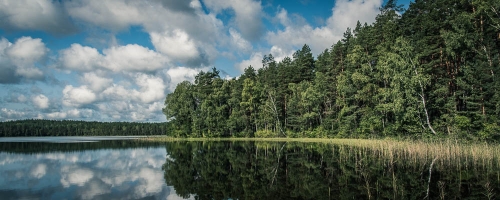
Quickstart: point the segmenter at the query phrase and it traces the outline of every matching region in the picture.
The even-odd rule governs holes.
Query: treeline
[[[0,145],[0,152],[18,153],[29,154],[36,154],[54,152],[76,152],[90,150],[117,149],[144,148],[156,148],[165,147],[164,143],[148,141],[134,140],[105,140],[97,142],[86,142],[64,143],[31,142],[5,142]]]
[[[167,134],[179,137],[355,137],[400,136],[438,136],[473,139],[500,140],[500,78],[500,0],[471,0],[467,1],[447,0],[417,0],[404,11],[393,0],[389,0],[382,8],[372,25],[358,23],[354,29],[348,28],[342,39],[314,58],[309,47],[305,45],[290,57],[277,61],[270,55],[263,56],[262,68],[255,70],[252,66],[248,67],[240,77],[229,80],[222,79],[216,69],[198,74],[193,83],[185,81],[179,84],[173,93],[166,96],[164,112],[174,129]]]
[[[92,122],[80,121],[64,120],[60,121],[56,120],[45,120],[32,119],[28,120],[24,120],[0,122],[0,137],[34,136],[119,136],[142,135],[166,135],[168,123],[147,123],[125,122]]]

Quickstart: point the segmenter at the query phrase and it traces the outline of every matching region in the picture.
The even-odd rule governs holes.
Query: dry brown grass
[[[500,146],[496,144],[478,143],[461,143],[454,141],[435,141],[431,142],[425,141],[409,141],[387,140],[377,140],[341,139],[339,140],[332,140],[331,143],[342,145],[355,146],[367,150],[381,157],[389,158],[392,160],[397,160],[416,163],[424,163],[437,158],[436,162],[442,166],[467,165],[472,164],[475,166],[493,166],[500,167]]]

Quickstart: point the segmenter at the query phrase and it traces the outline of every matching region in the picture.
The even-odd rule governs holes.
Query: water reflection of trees
[[[163,144],[158,142],[146,142],[138,140],[103,140],[105,141],[91,142],[85,142],[63,143],[32,142],[8,142],[0,143],[0,152],[21,153],[35,153],[58,152],[73,152],[87,150],[114,149],[121,149],[155,147],[163,146]]]
[[[428,199],[460,199],[464,198],[479,199],[493,198],[500,192],[499,183],[499,173],[495,166],[488,166],[476,167],[472,164],[437,162],[431,166],[433,159],[429,159],[417,162],[415,158],[397,158],[389,156],[384,156],[372,150],[345,146],[337,146],[326,144],[300,143],[227,142],[172,142],[167,145],[168,158],[163,166],[165,182],[169,185],[174,186],[177,194],[183,197],[189,197],[192,193],[200,199],[359,199],[423,199],[428,195]],[[429,183],[429,171],[433,172]]]

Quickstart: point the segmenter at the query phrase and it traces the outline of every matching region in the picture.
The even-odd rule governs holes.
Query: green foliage
[[[163,123],[147,123],[125,122],[90,122],[66,120],[61,121],[55,120],[44,120],[32,119],[30,120],[22,120],[16,121],[0,122],[0,137],[38,136],[117,136],[140,135],[164,135],[168,133],[173,133],[174,136],[181,137],[185,132],[179,131],[176,127],[172,127],[173,124]]]
[[[491,140],[498,141],[500,138],[500,127],[498,124],[492,123],[486,123],[488,124],[484,124],[484,128],[479,132],[479,136],[481,139],[490,141]]]
[[[180,137],[376,137],[396,136],[424,138],[429,137],[444,137],[487,140],[498,140],[498,129],[500,109],[500,80],[497,76],[500,72],[500,20],[498,0],[475,1],[461,1],[445,0],[439,1],[423,0],[415,1],[404,11],[395,1],[391,0],[382,7],[373,25],[357,23],[354,29],[348,28],[345,32],[343,38],[314,58],[309,47],[305,45],[289,57],[277,62],[271,54],[263,56],[262,66],[249,66],[240,77],[229,80],[221,79],[216,69],[198,74],[193,84],[185,82],[180,84],[175,91],[167,96],[164,111],[173,130],[170,135]]]
[[[275,138],[280,136],[277,133],[270,130],[259,130],[255,132],[255,137],[258,138]]]

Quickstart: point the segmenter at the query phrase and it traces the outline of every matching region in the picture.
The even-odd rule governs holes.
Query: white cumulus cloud
[[[83,74],[81,78],[82,85],[77,86],[67,85],[63,91],[63,104],[67,109],[76,108],[81,112],[81,108],[87,105],[93,105],[95,112],[99,113],[101,120],[110,121],[163,121],[164,117],[161,111],[164,99],[169,88],[169,79],[168,75],[164,74],[155,75],[137,72],[123,73],[120,76],[123,81],[114,82],[110,79],[102,77],[96,73],[91,72]],[[64,116],[70,118],[90,116],[97,116],[90,113],[86,115],[80,114],[75,109],[73,114],[69,111],[49,113],[45,117],[52,118],[60,118]],[[190,70],[194,69],[186,68]]]
[[[41,94],[37,95],[32,97],[32,101],[35,107],[39,108],[40,109],[47,109],[49,106],[49,99],[45,95]]]
[[[248,60],[244,60],[237,64],[236,66],[242,73],[244,70],[244,69],[250,66],[257,70],[257,69],[262,68],[262,59],[264,55],[260,52],[255,52],[257,53],[253,53]]]
[[[90,0],[83,1],[70,1],[65,3],[65,7],[68,11],[69,15],[76,19],[91,23],[114,31],[122,30],[131,25],[138,25],[145,19],[137,5],[143,3],[143,1],[124,1],[120,0],[112,1]]]
[[[109,48],[103,49],[103,54],[101,54],[94,48],[86,46],[82,46],[79,44],[72,44],[71,47],[60,51],[59,63],[58,66],[63,69],[87,72],[99,69],[104,69],[116,72],[128,71],[145,72],[151,72],[166,67],[168,64],[168,59],[161,54],[140,45],[134,44],[130,44],[122,46],[114,46]]]
[[[169,59],[154,51],[142,46],[134,44],[130,44],[124,46],[112,47],[108,49],[103,50],[104,55],[105,55],[103,67],[113,71],[118,72],[123,70],[130,71],[149,71],[149,72],[157,70],[165,66]]]
[[[262,20],[262,7],[260,1],[248,0],[204,0],[205,5],[213,10],[217,13],[225,9],[231,9],[234,11],[235,15],[234,21],[245,39],[250,40],[255,40],[259,38],[262,33],[263,29]]]
[[[169,91],[173,92],[178,84],[184,81],[188,81],[193,82],[195,78],[196,75],[202,70],[207,71],[208,69],[209,68],[195,69],[184,67],[175,67],[169,69],[164,72],[166,76],[170,79],[168,86]]]
[[[33,63],[42,58],[45,56],[48,50],[45,46],[45,44],[40,40],[42,39],[36,38],[34,39],[30,37],[20,37],[22,38],[17,39],[15,43],[8,49],[6,53],[13,59],[20,62],[21,63]]]
[[[150,35],[152,43],[158,51],[168,55],[171,60],[195,67],[202,65],[208,65],[208,61],[213,61],[217,54],[216,45],[226,36],[222,34],[224,26],[221,20],[211,13],[206,13],[198,0],[187,1],[168,1],[152,0],[146,1],[124,0],[107,1],[95,0],[87,0],[85,1],[70,1],[64,3],[65,7],[70,15],[78,21],[82,21],[85,24],[97,26],[103,29],[115,32],[126,30],[131,26],[142,26],[146,32]]]
[[[175,60],[179,60],[185,62],[191,59],[196,58],[199,54],[198,50],[195,44],[188,34],[180,29],[176,29],[171,32],[166,32],[160,33],[154,32],[150,33],[151,41],[157,50]]]
[[[1,108],[0,113],[0,117],[1,121],[13,120],[27,117],[27,113],[26,112],[18,111],[6,108]]]
[[[379,9],[383,2],[382,0],[337,0],[334,7],[332,9],[332,15],[328,18],[325,26],[313,27],[307,23],[298,25],[295,24],[293,17],[290,17],[286,9],[282,8],[278,11],[275,17],[285,29],[267,32],[266,39],[268,43],[288,51],[302,47],[302,45],[307,44],[309,45],[314,55],[317,55],[335,43],[342,38],[344,33],[348,27],[354,28],[358,20],[362,23],[366,22],[369,23],[374,22],[376,15],[380,13]]]
[[[71,70],[82,71],[90,71],[94,69],[102,63],[102,55],[94,48],[80,45],[75,43],[70,46],[72,47],[59,51],[59,63],[62,68]]]
[[[27,101],[27,100],[26,96],[25,96],[21,94],[21,96],[20,94],[17,98],[18,102],[23,103]]]
[[[45,46],[45,45],[40,38],[22,37],[16,40],[13,44],[3,37],[0,41],[0,83],[18,83],[23,78],[28,79],[41,80],[44,74],[37,65],[45,58],[49,50]]]
[[[230,28],[229,31],[231,39],[232,44],[240,51],[245,52],[250,52],[252,49],[252,45],[246,40],[241,36],[241,34],[234,29]]]
[[[73,107],[79,107],[83,105],[91,104],[95,101],[97,97],[95,93],[86,86],[74,87],[71,85],[67,85],[63,90],[63,105]]]
[[[60,111],[48,113],[46,113],[40,117],[43,117],[41,118],[56,119],[70,119],[87,118],[92,117],[93,111],[94,110],[88,109],[78,109],[74,108],[74,109]]]
[[[0,28],[8,30],[41,30],[56,34],[67,34],[75,32],[76,29],[70,20],[59,1],[45,0],[0,0],[0,12],[2,16],[2,20],[0,20]]]
[[[143,103],[152,103],[152,102],[161,100],[166,97],[165,96],[165,91],[166,87],[162,79],[158,77],[150,75],[142,74],[138,74],[135,80],[137,85],[140,86],[140,90],[138,91],[133,90],[132,94],[135,94],[138,99]]]
[[[97,73],[93,72],[87,72],[89,73],[84,73],[81,79],[83,83],[87,84],[92,91],[96,92],[100,92],[104,90],[106,88],[112,85],[113,81],[113,79],[100,76]]]
[[[50,119],[63,119],[67,118],[67,113],[63,112],[50,112],[52,113],[47,113],[45,116]]]

